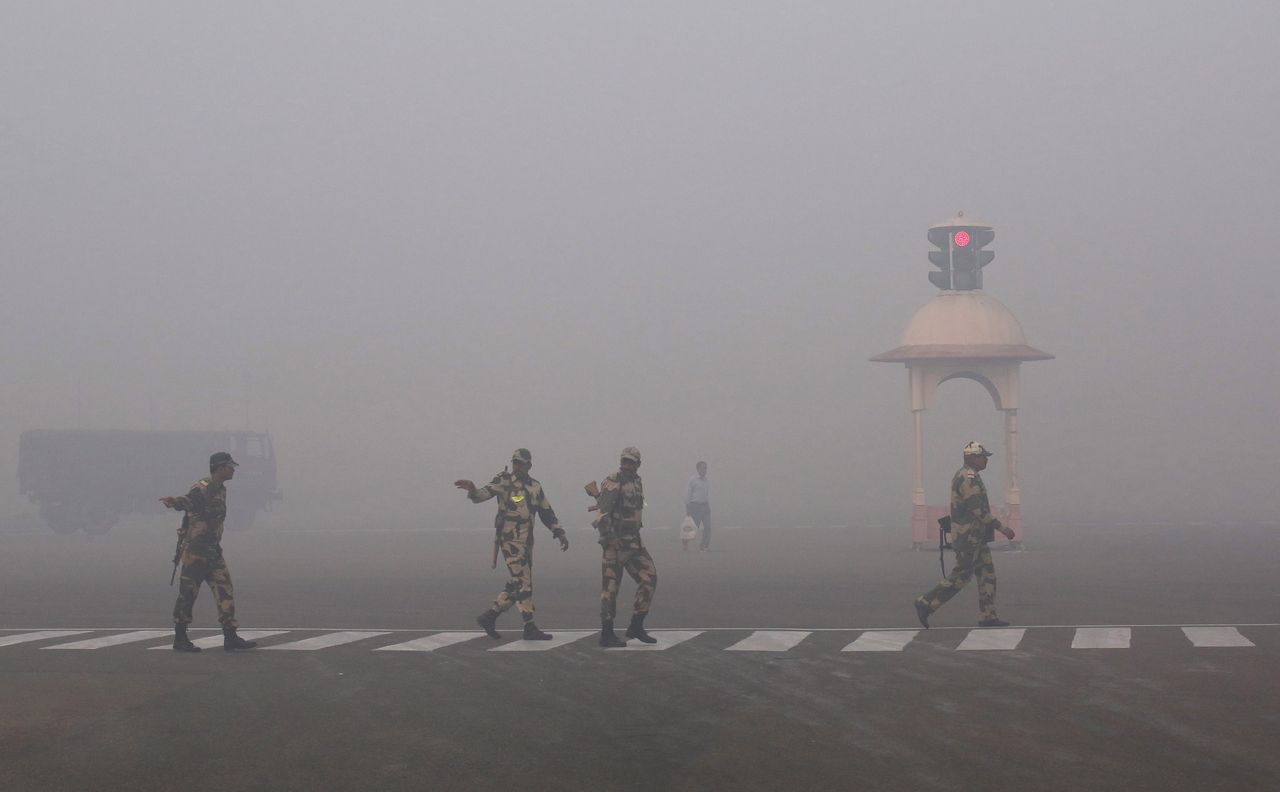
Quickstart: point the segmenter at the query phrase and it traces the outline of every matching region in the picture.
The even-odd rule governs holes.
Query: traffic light
[[[942,271],[929,273],[929,280],[941,290],[976,290],[982,288],[982,268],[993,260],[995,252],[983,249],[994,240],[994,230],[988,226],[960,224],[969,219],[960,214],[944,225],[932,227],[928,233],[929,241],[939,249],[929,253],[929,260]]]
[[[928,276],[931,283],[943,290],[950,290],[952,277],[951,264],[951,237],[949,229],[942,227],[938,227],[928,230],[928,240],[941,250],[932,251],[928,254],[930,262],[940,268],[940,272],[930,272]]]

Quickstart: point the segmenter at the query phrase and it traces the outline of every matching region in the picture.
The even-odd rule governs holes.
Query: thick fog
[[[0,517],[33,512],[16,487],[18,435],[29,428],[268,429],[278,448],[283,518],[348,526],[486,527],[490,517],[451,487],[455,478],[486,480],[522,445],[565,522],[586,524],[581,484],[615,470],[621,447],[640,447],[652,524],[676,523],[694,462],[708,460],[718,523],[756,526],[903,521],[910,511],[911,427],[904,366],[867,360],[898,345],[912,313],[933,296],[925,230],[961,209],[997,228],[985,289],[1017,313],[1032,344],[1057,358],[1023,365],[1021,476],[1026,523],[1091,519],[1255,519],[1280,512],[1276,232],[1280,198],[1279,10],[1274,3],[371,3],[302,3],[5,3],[0,18]],[[947,479],[970,438],[993,445],[992,495],[1002,494],[1002,418],[978,384],[949,382],[926,420],[928,500],[945,503]]]

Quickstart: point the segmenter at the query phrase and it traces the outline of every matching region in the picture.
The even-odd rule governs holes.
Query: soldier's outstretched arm
[[[474,503],[481,503],[496,496],[501,490],[502,475],[500,474],[494,476],[491,482],[483,487],[476,488],[472,482],[468,480],[460,480],[454,483],[456,487],[468,490],[468,498]]]
[[[205,503],[204,491],[201,487],[197,486],[192,488],[186,496],[168,497],[160,498],[160,502],[169,508],[190,513],[203,511]]]

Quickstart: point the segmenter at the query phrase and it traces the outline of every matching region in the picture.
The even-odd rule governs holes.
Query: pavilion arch
[[[991,397],[996,410],[1003,410],[1001,392],[994,382],[982,374],[975,371],[961,371],[943,377],[935,386],[935,390],[948,381],[960,379],[966,379],[974,382],[983,387]]]

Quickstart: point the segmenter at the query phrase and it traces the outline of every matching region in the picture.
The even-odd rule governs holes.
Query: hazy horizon
[[[910,509],[910,429],[905,368],[867,360],[897,345],[913,312],[934,296],[925,230],[962,209],[997,229],[984,289],[1015,311],[1032,344],[1057,358],[1023,365],[1020,464],[1024,516],[1031,531],[1037,518],[1264,519],[1280,513],[1280,432],[1274,322],[1280,274],[1266,264],[1280,191],[1280,154],[1270,138],[1279,121],[1280,9],[1269,3],[922,4],[513,4],[302,4],[8,4],[0,14],[0,266],[3,278],[0,386],[0,518],[34,510],[16,491],[17,436],[34,428],[254,429],[273,433],[289,513],[342,524],[485,525],[491,516],[452,488],[454,478],[486,480],[524,446],[562,519],[586,523],[581,484],[615,470],[621,447],[639,446],[653,525],[678,522],[685,483],[699,458],[709,461],[717,523],[756,526],[906,518]],[[1003,421],[978,384],[950,382],[926,420],[928,500],[941,504],[964,441],[981,438],[997,451],[988,480],[994,500],[1003,500]]]

